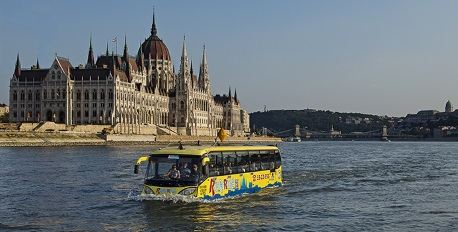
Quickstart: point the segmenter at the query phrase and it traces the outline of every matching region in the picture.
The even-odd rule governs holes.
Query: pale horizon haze
[[[207,49],[210,78],[214,95],[227,93],[229,87],[235,89],[243,107],[250,112],[262,111],[265,104],[268,109],[318,109],[342,112],[355,112],[393,116],[400,116],[426,109],[444,110],[445,102],[449,99],[454,106],[458,104],[458,1],[448,0],[426,1],[422,0],[352,1],[292,1],[160,1],[98,1],[17,0],[0,2],[0,103],[9,104],[9,81],[13,73],[17,52],[23,68],[29,68],[39,59],[41,68],[48,68],[56,55],[69,58],[73,66],[86,63],[90,34],[96,55],[104,54],[107,41],[111,50],[116,49],[111,39],[116,36],[118,40],[118,53],[122,53],[125,34],[130,55],[136,55],[140,43],[149,36],[152,22],[153,4],[155,8],[158,34],[170,51],[176,70],[178,70],[183,36],[186,35],[188,53],[193,62],[194,71],[198,72],[204,43]]]

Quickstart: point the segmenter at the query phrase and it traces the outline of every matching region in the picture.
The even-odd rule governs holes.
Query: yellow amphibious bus
[[[144,156],[139,158],[135,166],[134,172],[138,174],[139,165],[144,162],[147,162],[147,166],[142,194],[175,194],[192,196],[205,199],[213,199],[237,195],[245,193],[254,193],[265,187],[282,186],[282,173],[281,158],[278,147],[272,146],[203,146],[184,148],[181,145],[179,149],[166,148],[152,152],[149,156]]]

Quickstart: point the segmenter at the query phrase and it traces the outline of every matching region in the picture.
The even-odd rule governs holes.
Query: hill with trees
[[[297,125],[308,130],[315,131],[330,131],[331,127],[344,133],[373,131],[381,129],[384,125],[388,125],[392,119],[386,116],[381,116],[357,113],[343,113],[328,111],[307,109],[303,110],[272,110],[264,112],[255,112],[250,114],[250,127],[256,131],[264,127],[276,132],[292,129]]]

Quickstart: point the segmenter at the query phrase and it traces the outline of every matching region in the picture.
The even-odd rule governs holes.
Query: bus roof
[[[151,155],[163,155],[167,154],[186,155],[190,155],[201,156],[210,152],[214,152],[237,151],[247,151],[266,150],[270,151],[271,150],[277,150],[279,149],[275,146],[194,146],[190,147],[184,147],[183,149],[173,148],[165,148],[160,150],[156,150],[151,153]]]

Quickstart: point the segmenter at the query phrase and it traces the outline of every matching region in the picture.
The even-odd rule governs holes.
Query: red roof
[[[70,62],[67,58],[59,57],[56,58],[58,62],[62,68],[64,73],[68,76],[69,75],[68,70],[69,72],[69,69],[73,68]]]
[[[144,55],[144,59],[149,59],[150,56],[151,58],[152,59],[159,59],[171,61],[171,57],[170,55],[167,47],[158,36],[154,35],[152,35],[141,45],[142,47],[142,51]]]

